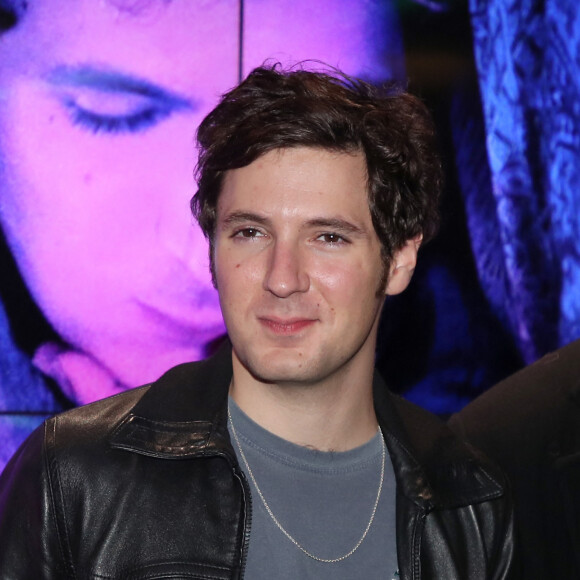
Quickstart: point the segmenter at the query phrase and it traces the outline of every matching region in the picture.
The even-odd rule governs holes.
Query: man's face
[[[218,204],[215,249],[216,279],[223,313],[236,358],[260,381],[293,384],[309,384],[329,378],[349,366],[361,363],[372,368],[377,324],[384,297],[376,293],[383,274],[380,242],[373,227],[368,204],[365,160],[362,154],[335,153],[319,149],[300,147],[269,152],[248,166],[227,172]]]

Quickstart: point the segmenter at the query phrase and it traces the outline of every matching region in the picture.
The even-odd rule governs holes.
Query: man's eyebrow
[[[326,228],[346,233],[362,235],[366,235],[368,232],[364,229],[356,225],[349,221],[339,218],[316,218],[308,221],[308,226]]]
[[[160,101],[174,108],[184,108],[193,109],[197,108],[197,104],[186,97],[164,88],[142,78],[119,71],[100,66],[85,65],[70,66],[58,66],[51,70],[47,77],[48,82],[54,85],[87,88],[109,93],[129,93]]]
[[[260,224],[264,224],[268,222],[267,218],[256,213],[243,211],[233,212],[229,214],[224,218],[223,223],[226,225],[234,225],[247,222],[252,222]]]

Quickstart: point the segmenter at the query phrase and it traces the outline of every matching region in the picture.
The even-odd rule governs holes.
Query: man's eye
[[[254,238],[261,237],[263,234],[256,228],[249,227],[238,230],[234,233],[234,237],[243,238]]]
[[[338,234],[334,233],[324,233],[317,238],[327,244],[335,245],[347,242],[344,237]]]

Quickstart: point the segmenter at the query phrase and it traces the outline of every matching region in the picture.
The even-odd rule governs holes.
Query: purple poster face
[[[314,58],[374,80],[401,74],[401,42],[393,13],[381,2],[361,1],[329,2],[246,0],[241,11],[238,0],[189,1],[185,0],[31,0],[0,39],[0,222],[6,247],[28,294],[54,332],[51,339],[27,336],[28,351],[18,344],[9,314],[5,320],[0,303],[0,356],[13,365],[0,378],[0,406],[4,421],[24,410],[39,416],[58,410],[59,405],[43,394],[49,379],[72,404],[82,404],[152,380],[175,364],[204,357],[206,345],[224,332],[218,298],[209,274],[206,242],[190,214],[188,201],[195,192],[193,173],[196,157],[193,132],[223,92],[237,83],[241,57],[243,73],[270,58],[285,63]],[[29,423],[10,436],[0,423],[5,459]],[[36,386],[29,389],[29,376]]]
[[[205,240],[193,223],[187,206],[194,189],[192,174],[195,157],[192,133],[204,114],[214,105],[217,94],[237,82],[238,15],[231,2],[194,2],[154,2],[135,14],[114,2],[41,0],[31,3],[21,25],[3,36],[0,79],[3,101],[0,111],[0,151],[2,162],[1,223],[20,272],[32,296],[52,326],[71,350],[59,363],[56,348],[46,346],[36,354],[36,364],[51,374],[65,373],[69,380],[62,382],[75,402],[86,402],[128,386],[144,383],[178,362],[201,357],[203,344],[223,332],[218,300],[209,275]]]

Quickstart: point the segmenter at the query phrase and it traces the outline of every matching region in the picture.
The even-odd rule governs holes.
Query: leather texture
[[[226,344],[214,358],[173,368],[156,383],[67,412],[50,419],[29,438],[8,465],[0,480],[0,579],[148,579],[171,578],[235,579],[243,577],[245,555],[251,529],[251,500],[249,488],[237,461],[228,435],[226,416],[228,389],[232,371],[230,346]],[[401,579],[408,580],[427,578],[472,580],[509,578],[513,552],[513,527],[511,503],[501,472],[460,441],[436,417],[389,393],[379,376],[374,382],[375,404],[397,479],[397,547]]]

